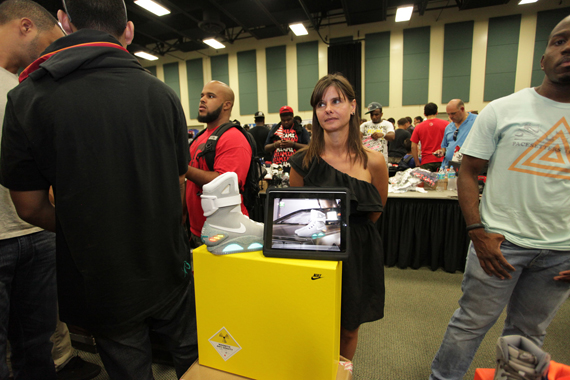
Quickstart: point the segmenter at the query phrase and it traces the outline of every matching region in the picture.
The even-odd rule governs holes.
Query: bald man
[[[186,175],[187,182],[186,193],[186,201],[188,209],[188,218],[191,233],[190,242],[191,247],[195,248],[203,244],[200,237],[202,228],[206,219],[203,213],[200,196],[203,186],[225,172],[235,172],[238,177],[239,188],[243,189],[248,171],[252,153],[251,148],[247,140],[241,132],[235,128],[230,128],[219,138],[216,148],[213,171],[209,170],[204,157],[198,155],[203,151],[206,141],[219,126],[230,121],[231,112],[234,104],[234,91],[226,84],[219,81],[211,81],[204,86],[201,95],[199,108],[198,121],[205,123],[207,130],[195,139],[190,146],[190,156],[191,160]],[[248,215],[242,199],[241,210],[244,215]]]
[[[442,166],[449,165],[449,161],[451,161],[455,152],[461,147],[472,127],[477,115],[471,113],[466,111],[464,103],[461,99],[453,99],[447,104],[446,111],[451,121],[445,129],[440,149],[433,153],[435,157],[444,157],[442,164]]]

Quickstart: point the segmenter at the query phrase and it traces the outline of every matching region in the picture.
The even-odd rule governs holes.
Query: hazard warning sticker
[[[226,361],[235,354],[242,349],[241,347],[230,334],[225,327],[223,327],[209,339],[209,341],[222,358]]]

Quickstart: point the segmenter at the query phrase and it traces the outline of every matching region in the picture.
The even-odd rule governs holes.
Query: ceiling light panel
[[[150,0],[135,0],[134,3],[151,12],[159,16],[163,16],[171,13],[169,9],[158,3],[154,1]]]
[[[395,21],[397,22],[408,21],[410,20],[413,12],[414,7],[412,4],[411,6],[399,7],[397,10]]]
[[[154,56],[154,55],[141,51],[137,52],[135,52],[134,55],[144,59],[147,60],[153,61],[154,60],[158,60],[158,57]]]
[[[214,39],[207,39],[202,41],[205,43],[215,49],[220,49],[225,48],[225,45],[224,45],[216,40]]]
[[[308,35],[308,31],[307,30],[302,23],[297,23],[295,24],[290,24],[289,26],[290,28],[296,36]]]

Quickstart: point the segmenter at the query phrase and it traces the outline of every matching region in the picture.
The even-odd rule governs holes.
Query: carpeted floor
[[[441,271],[433,272],[427,268],[416,270],[408,269],[386,268],[386,298],[385,319],[361,326],[359,343],[354,360],[354,380],[370,380],[387,379],[410,380],[428,379],[432,360],[439,347],[450,318],[458,306],[457,302],[461,294],[462,273],[451,274]],[[570,339],[570,301],[566,301],[549,328],[543,349],[551,354],[553,360],[570,365],[570,351],[568,343]],[[475,368],[493,368],[495,359],[495,344],[501,333],[505,312],[488,333],[482,343],[469,370],[464,379],[474,379]]]
[[[386,298],[385,319],[361,326],[357,351],[354,360],[354,380],[428,380],[431,362],[440,344],[448,322],[456,307],[461,293],[462,272],[452,274],[441,271],[433,272],[426,267],[418,270],[391,268],[386,268]],[[570,341],[570,301],[566,301],[550,326],[543,349],[551,354],[553,360],[570,365],[570,351],[568,342]],[[495,352],[495,343],[501,332],[504,314],[499,321],[489,332],[483,342],[465,379],[473,380],[475,368],[494,368]],[[154,364],[153,369],[156,380],[175,380],[176,376],[173,369],[169,366]],[[87,360],[102,365],[98,355],[81,351],[80,355]],[[103,371],[95,380],[107,380],[109,376]]]

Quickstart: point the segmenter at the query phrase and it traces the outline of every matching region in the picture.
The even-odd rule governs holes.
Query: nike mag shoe
[[[310,220],[309,224],[299,229],[295,230],[295,234],[300,237],[307,237],[316,238],[325,236],[326,228],[325,224],[326,220],[325,214],[323,212],[313,209],[311,211]]]
[[[550,355],[546,353],[529,339],[518,335],[502,336],[497,340],[497,363],[494,380],[547,380],[547,376],[550,363]]]
[[[202,187],[201,204],[206,220],[201,232],[201,237],[211,253],[219,255],[233,253],[259,251],[263,248],[263,224],[255,222],[250,219],[241,212],[241,197],[239,191],[237,174],[233,172],[226,172]]]

